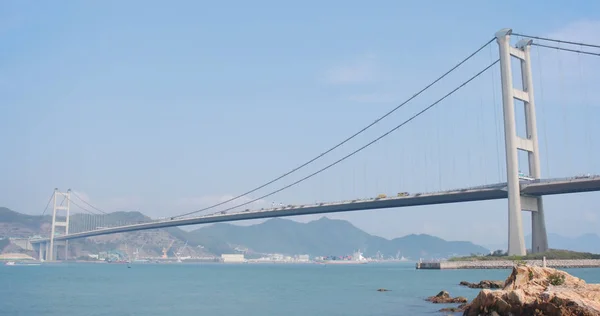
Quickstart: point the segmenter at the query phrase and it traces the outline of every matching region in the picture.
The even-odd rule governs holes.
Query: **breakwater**
[[[516,261],[504,260],[491,260],[487,261],[440,261],[430,262],[424,261],[416,263],[416,269],[512,269],[517,263]],[[581,259],[579,260],[546,260],[545,267],[558,268],[596,268],[600,267],[600,259]],[[544,266],[543,260],[525,260],[518,263],[524,263],[531,266]]]

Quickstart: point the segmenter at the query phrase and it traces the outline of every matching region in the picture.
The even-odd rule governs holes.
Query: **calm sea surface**
[[[79,315],[83,316],[102,315],[195,315],[246,315],[250,316],[281,315],[289,316],[324,315],[372,315],[376,316],[401,315],[439,315],[438,310],[444,305],[435,305],[422,300],[444,289],[454,296],[462,295],[472,299],[479,291],[458,286],[461,280],[476,282],[483,279],[506,279],[510,270],[415,270],[413,263],[390,264],[340,265],[230,264],[133,264],[129,270],[126,265],[114,264],[64,264],[33,266],[0,266],[0,315],[8,316],[17,315]],[[600,283],[600,269],[572,269],[566,271],[591,283]],[[388,288],[391,292],[377,292],[377,288]]]

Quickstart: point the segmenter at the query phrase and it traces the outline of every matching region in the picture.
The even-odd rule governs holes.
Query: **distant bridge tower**
[[[532,253],[548,251],[548,243],[544,215],[542,198],[521,195],[520,190],[519,168],[518,163],[518,149],[528,152],[529,177],[536,179],[541,179],[539,151],[536,122],[530,51],[532,41],[523,39],[517,43],[515,47],[511,47],[510,42],[511,29],[502,29],[495,34],[499,46],[504,124],[508,191],[508,255],[526,255],[521,210],[531,211],[532,217]],[[516,130],[515,109],[515,99],[523,102],[525,115],[526,129],[526,138],[519,137]],[[519,58],[521,67],[522,89],[514,88],[511,67],[511,57]]]
[[[60,233],[60,234],[64,233],[65,235],[69,233],[70,202],[71,189],[68,189],[66,193],[62,192],[55,188],[53,199],[53,203],[54,205],[53,210],[51,231],[49,248],[47,250],[46,260],[52,261],[56,260],[55,244],[54,237],[55,239],[55,234]],[[64,241],[64,245],[65,255],[64,260],[68,260],[68,241]],[[66,202],[66,205],[57,200],[61,197],[63,197],[63,202]],[[58,211],[65,211],[65,214],[58,214]]]

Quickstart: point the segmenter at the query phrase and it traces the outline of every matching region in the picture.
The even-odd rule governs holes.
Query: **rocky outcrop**
[[[464,312],[468,305],[467,303],[462,303],[464,304],[461,304],[456,307],[446,307],[439,310],[441,312],[448,312],[453,313]]]
[[[503,289],[494,291],[487,289],[482,290],[466,309],[463,315],[471,316],[486,315],[540,315],[559,316],[580,315],[589,316],[596,315],[600,316],[600,284],[590,284],[563,271],[554,269],[528,266],[516,266],[506,281]]]
[[[442,291],[437,294],[437,295],[429,297],[425,300],[434,303],[466,303],[467,299],[463,297],[458,297],[452,298],[447,291]]]
[[[499,281],[483,280],[478,283],[473,283],[465,281],[460,281],[460,285],[469,287],[470,288],[491,289],[499,289],[504,287],[504,281]]]

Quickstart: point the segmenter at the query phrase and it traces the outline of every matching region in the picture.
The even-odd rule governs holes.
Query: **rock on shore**
[[[437,295],[429,297],[425,300],[434,303],[466,303],[467,299],[463,297],[454,297],[456,298],[451,297],[449,293],[446,291],[442,291],[437,294]]]
[[[554,269],[529,266],[516,266],[506,281],[503,290],[492,290],[484,289],[479,294],[466,308],[463,315],[471,316],[484,315],[562,315],[566,316],[573,315],[580,315],[589,316],[596,315],[600,316],[600,284],[590,284],[565,272]]]
[[[505,283],[505,281],[499,281],[483,280],[478,283],[473,283],[465,281],[460,281],[460,285],[469,287],[470,288],[490,289],[489,288],[495,289],[499,289],[504,287]]]

